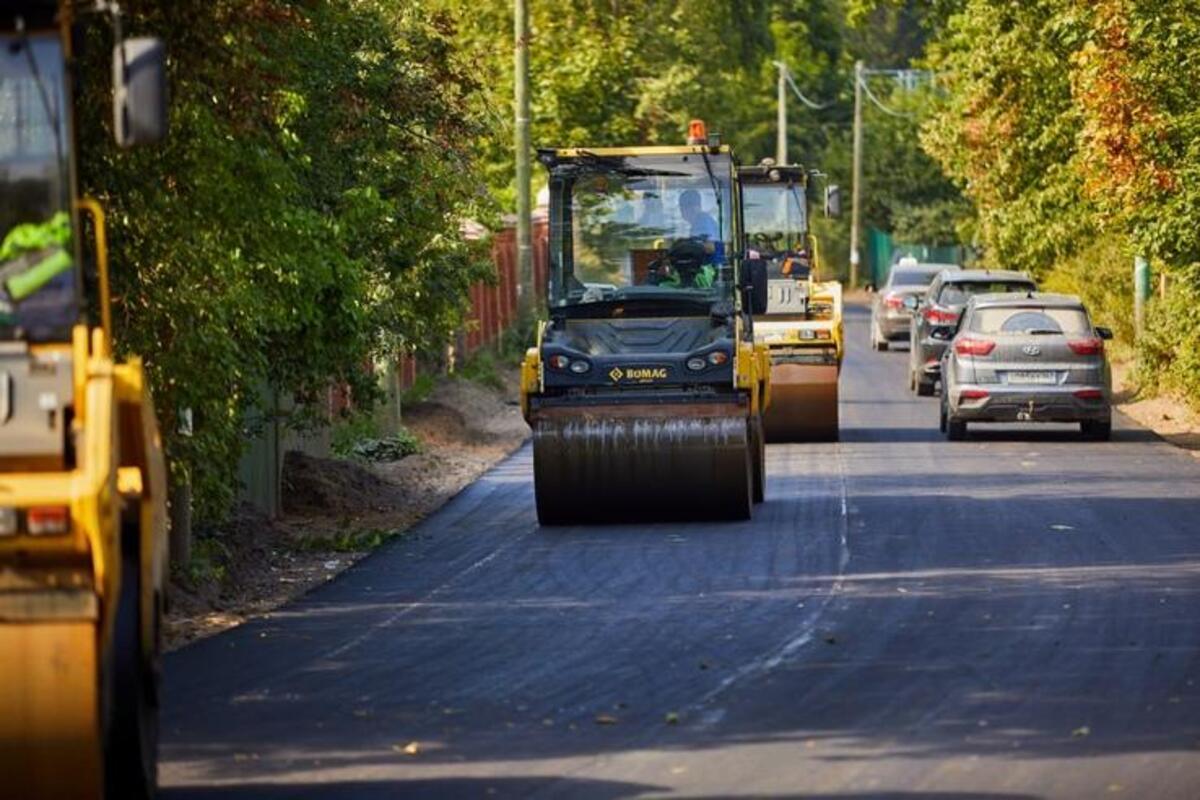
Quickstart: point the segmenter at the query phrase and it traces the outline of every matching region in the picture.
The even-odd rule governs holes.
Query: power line
[[[867,84],[865,78],[860,78],[859,81],[862,89],[867,98],[878,108],[885,113],[898,118],[912,119],[915,115],[911,113],[894,110],[888,107],[876,97]]]
[[[788,85],[799,100],[803,104],[810,109],[816,111],[824,110],[832,106],[835,101],[823,103],[818,103],[810,99],[803,94],[794,81],[790,69],[782,62],[776,61],[774,63],[781,71]]]

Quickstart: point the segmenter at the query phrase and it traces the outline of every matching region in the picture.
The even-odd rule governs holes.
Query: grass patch
[[[406,428],[401,427],[397,433],[386,437],[378,438],[366,438],[355,444],[350,450],[349,457],[363,461],[378,463],[398,461],[408,456],[421,452],[422,444],[419,438]]]
[[[404,535],[407,531],[400,529],[367,528],[342,531],[331,536],[306,536],[297,540],[296,549],[305,552],[330,553],[338,553],[361,552],[373,550],[392,540]]]

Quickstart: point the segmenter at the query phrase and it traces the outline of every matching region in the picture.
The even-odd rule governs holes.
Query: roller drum
[[[103,791],[96,628],[93,622],[69,621],[0,624],[0,761],[6,796],[32,800],[101,798]]]
[[[585,413],[535,420],[533,436],[535,487],[539,520],[548,525],[596,522],[620,522],[664,519],[749,519],[752,505],[752,461],[747,417],[668,416],[643,417],[608,414],[591,409]]]
[[[837,441],[839,428],[838,395],[838,368],[836,364],[805,364],[784,363],[771,365],[771,402],[764,416],[767,441],[772,443],[793,442]]]

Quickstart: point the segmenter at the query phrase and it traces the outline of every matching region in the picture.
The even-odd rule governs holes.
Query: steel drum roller
[[[838,368],[836,364],[796,364],[782,363],[771,366],[771,402],[764,416],[767,442],[837,441],[839,427],[838,400]]]
[[[746,519],[751,516],[751,450],[746,416],[719,417],[689,416],[678,407],[665,408],[653,416],[631,414],[617,406],[611,415],[602,409],[573,409],[572,414],[538,419],[533,426],[535,486],[539,519],[545,524],[656,519]]]
[[[0,689],[0,769],[8,796],[26,798],[96,798],[103,784],[100,745],[96,649],[98,636],[93,622],[67,621],[0,625],[0,648],[6,667]]]

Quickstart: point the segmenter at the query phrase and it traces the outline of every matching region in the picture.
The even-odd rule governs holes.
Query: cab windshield
[[[75,322],[78,312],[78,291],[74,269],[67,104],[61,45],[57,35],[0,35],[0,339],[60,337]]]
[[[725,153],[695,153],[625,157],[585,155],[561,161],[550,167],[550,303],[552,307],[583,307],[608,301],[673,301],[687,299],[705,302],[733,298],[732,240],[731,158]]]
[[[807,230],[807,213],[804,187],[793,184],[746,184],[743,188],[744,225],[748,238],[749,247],[767,258],[774,259],[782,254],[797,252],[805,247],[804,237]]]

